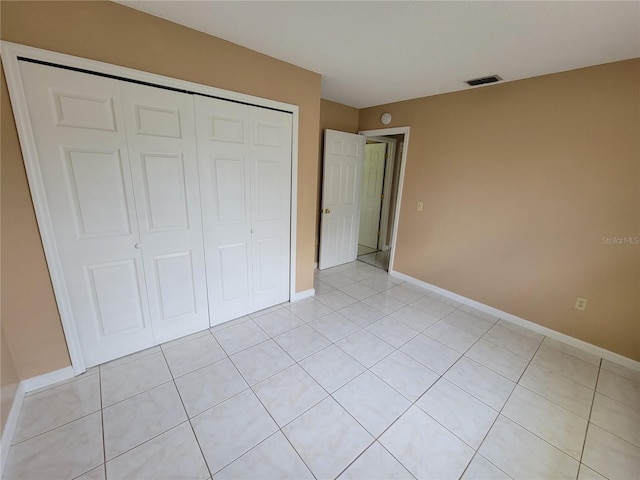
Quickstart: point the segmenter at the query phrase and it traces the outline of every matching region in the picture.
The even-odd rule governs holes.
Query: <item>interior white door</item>
[[[209,324],[198,174],[193,95],[163,89],[122,82],[121,86],[128,144],[140,237],[139,247],[142,253],[150,311],[156,344],[208,328]]]
[[[365,136],[326,129],[325,133],[323,171],[322,209],[319,260],[319,268],[324,269],[352,261],[356,259],[360,211],[360,200],[363,176],[363,168],[365,148]]]
[[[363,172],[363,183],[361,200],[360,226],[358,243],[373,249],[378,249],[378,245],[382,204],[382,196],[385,168],[385,162],[387,146],[385,143],[374,143],[365,145],[365,156]]]
[[[140,243],[125,129],[118,81],[21,61],[20,69],[27,100],[31,126],[36,140],[37,154],[57,251],[83,354],[87,367],[154,345],[146,292],[141,250],[135,247]]]
[[[252,169],[251,186],[252,254],[253,262],[253,311],[260,310],[289,300],[289,289],[291,221],[291,169],[292,147],[292,114],[256,107],[250,107],[249,112],[251,165]]]
[[[208,292],[212,325],[243,315],[251,311],[253,284],[251,267],[252,263],[251,232],[251,179],[248,106],[205,97],[195,97],[196,120],[203,222]]]
[[[196,120],[206,264],[211,324],[217,324],[287,300],[289,295],[291,144],[291,118],[289,114],[206,97],[195,96]]]

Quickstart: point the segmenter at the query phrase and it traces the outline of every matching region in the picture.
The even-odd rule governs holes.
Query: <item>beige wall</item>
[[[391,126],[411,126],[395,262],[395,270],[633,359],[640,360],[640,245],[603,245],[602,237],[640,236],[640,58],[487,87],[364,109],[360,113],[359,129],[382,128],[378,118],[386,110],[394,116]],[[573,309],[577,296],[589,299],[585,312]],[[416,212],[416,202],[424,201],[424,211]]]
[[[6,343],[4,334],[0,334],[0,369],[0,436],[4,429],[16,392],[19,382],[19,380],[11,354]]]
[[[319,138],[320,143],[318,165],[318,181],[316,219],[316,230],[318,233],[316,240],[315,262],[318,262],[318,255],[320,224],[320,211],[322,188],[322,161],[324,141],[324,130],[329,129],[352,133],[358,133],[359,110],[349,106],[323,99],[321,98]]]
[[[300,106],[297,253],[297,292],[312,288],[316,229],[318,137],[320,110],[320,75],[230,43],[111,2],[12,2],[3,0],[0,4],[1,12],[0,35],[4,40],[97,60],[293,104]],[[7,343],[13,353],[16,370],[21,380],[69,365],[69,361],[37,230],[14,124],[11,119],[5,84],[2,88],[2,263],[2,301],[3,305],[2,320]]]
[[[2,80],[0,101],[1,125],[0,168],[1,172],[0,199],[2,214],[0,222],[0,240],[2,245],[1,274],[2,333],[13,354],[15,366],[20,380],[68,366],[70,362],[35,218],[7,90],[4,72],[0,72]]]

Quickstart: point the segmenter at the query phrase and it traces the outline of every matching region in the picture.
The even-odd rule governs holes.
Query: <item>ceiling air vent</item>
[[[475,79],[469,80],[464,83],[466,83],[470,86],[476,86],[485,84],[494,83],[502,80],[501,76],[495,75],[491,75],[493,76],[489,76]]]

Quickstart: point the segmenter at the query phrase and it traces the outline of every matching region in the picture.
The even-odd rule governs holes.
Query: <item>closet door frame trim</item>
[[[301,296],[296,293],[296,242],[297,220],[298,146],[299,110],[298,106],[191,82],[88,59],[4,41],[0,41],[0,53],[4,70],[31,194],[44,251],[74,374],[78,375],[86,371],[85,364],[61,264],[45,193],[43,180],[39,165],[35,139],[31,124],[19,66],[20,57],[88,71],[185,91],[282,111],[292,114],[291,200],[290,217],[290,251],[289,296],[292,301]]]

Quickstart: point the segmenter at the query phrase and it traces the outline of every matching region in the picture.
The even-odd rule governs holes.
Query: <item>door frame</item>
[[[39,166],[35,138],[31,125],[19,64],[21,58],[30,59],[51,64],[111,76],[117,79],[126,79],[176,90],[184,90],[191,92],[266,108],[280,110],[292,114],[292,147],[291,180],[289,297],[291,301],[307,296],[303,293],[296,294],[296,258],[298,171],[299,106],[245,94],[116,65],[4,41],[0,41],[0,51],[27,177],[44,251],[74,374],[78,375],[84,372],[86,368],[66,285],[64,279],[60,260],[45,194],[44,185]]]
[[[382,193],[383,197],[381,205],[381,210],[379,227],[378,250],[386,250],[390,247],[386,243],[386,239],[389,226],[388,221],[390,205],[390,193],[392,185],[392,176],[396,153],[397,139],[382,137],[371,137],[367,136],[366,138],[381,143],[386,143],[387,145],[385,164],[383,187]],[[381,239],[385,239],[383,240],[381,246]]]
[[[394,213],[394,218],[392,230],[391,247],[388,273],[393,272],[394,260],[396,247],[397,235],[401,205],[406,164],[409,143],[410,129],[410,126],[397,127],[369,130],[362,130],[357,133],[366,137],[364,138],[375,137],[379,137],[389,135],[395,135],[404,134],[404,146],[400,162],[400,169],[398,183],[398,188],[396,194],[396,201]]]

